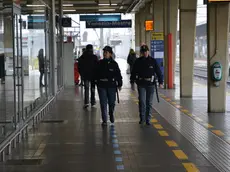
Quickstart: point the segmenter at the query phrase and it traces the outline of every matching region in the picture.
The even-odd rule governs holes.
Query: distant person
[[[93,54],[93,46],[90,44],[86,46],[86,49],[82,56],[79,58],[78,62],[79,72],[81,76],[82,79],[83,77],[85,97],[84,98],[84,108],[87,108],[89,105],[89,90],[91,87],[91,102],[90,102],[92,107],[96,104],[95,95],[95,83],[93,79],[93,77],[98,60],[96,55]]]
[[[5,84],[5,57],[4,53],[1,53],[0,56],[0,74],[1,84]]]
[[[114,125],[114,111],[115,107],[116,95],[117,90],[119,90],[120,92],[123,83],[121,73],[119,67],[117,63],[112,57],[113,52],[111,47],[109,46],[105,46],[103,50],[103,59],[99,61],[96,71],[95,78],[98,90],[99,97],[100,101],[101,112],[102,118],[102,125],[105,126],[107,125],[107,116],[109,113],[110,119],[111,125]],[[109,112],[108,114],[107,111],[107,103],[109,106]]]
[[[132,49],[131,48],[128,56],[127,61],[127,62],[129,65],[130,72],[128,73],[131,73],[133,68],[133,66],[137,58],[136,55],[135,51]]]
[[[38,57],[39,67],[40,76],[39,81],[40,87],[44,87],[45,86],[42,82],[45,70],[45,63],[44,54],[44,50],[42,49],[40,49],[38,53]]]
[[[80,84],[80,86],[84,86],[84,80],[83,76],[79,76],[81,77],[80,82],[79,86]],[[86,50],[86,48],[82,48],[82,56]],[[80,57],[81,57],[81,56],[80,55]]]

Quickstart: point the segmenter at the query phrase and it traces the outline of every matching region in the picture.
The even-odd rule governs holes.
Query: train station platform
[[[11,156],[7,157],[7,161],[0,164],[0,171],[3,172],[46,172],[50,171],[63,172],[70,172],[74,171],[89,172],[95,171],[108,172],[122,171],[133,172],[144,172],[155,171],[166,172],[170,171],[175,172],[182,172],[186,171],[190,172],[205,171],[203,172],[229,171],[229,159],[230,155],[223,157],[228,154],[230,145],[219,137],[218,137],[198,122],[166,101],[162,97],[160,103],[154,103],[155,110],[152,115],[151,126],[139,125],[137,93],[130,90],[128,77],[123,69],[124,83],[124,87],[120,94],[121,103],[116,105],[115,120],[115,126],[102,127],[101,123],[100,110],[97,97],[97,107],[86,110],[83,109],[83,91],[81,87],[71,88],[65,89],[58,97],[54,106],[36,127],[30,130],[27,138],[20,143],[18,147],[13,152]],[[166,93],[161,90],[161,96]],[[220,154],[221,150],[223,154]]]

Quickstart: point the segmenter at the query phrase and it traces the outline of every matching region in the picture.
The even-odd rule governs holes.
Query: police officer
[[[119,89],[120,92],[123,83],[121,73],[118,65],[116,61],[112,58],[113,52],[111,47],[109,46],[105,46],[103,50],[103,59],[99,61],[96,70],[95,78],[98,90],[99,97],[100,101],[101,112],[102,118],[102,125],[105,126],[107,125],[107,103],[109,106],[109,113],[111,125],[114,125],[114,112],[116,97],[116,93]]]
[[[133,85],[135,81],[138,87],[139,101],[139,110],[140,120],[139,124],[146,122],[147,125],[150,125],[150,122],[153,106],[152,107],[153,102],[154,88],[156,80],[155,76],[157,75],[158,81],[160,85],[161,88],[163,88],[163,80],[161,71],[155,59],[149,56],[149,49],[147,45],[142,45],[140,49],[141,57],[139,58],[135,61],[133,69],[131,73],[130,81],[133,89]]]

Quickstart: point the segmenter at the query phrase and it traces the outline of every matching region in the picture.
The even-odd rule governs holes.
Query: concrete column
[[[178,0],[172,0],[174,1],[167,0],[163,0],[165,1],[161,2],[163,5],[163,15],[164,19],[163,23],[164,35],[164,42],[165,48],[164,46],[165,51],[164,56],[164,72],[165,88],[173,88],[174,78],[175,65],[176,57],[176,44],[177,32],[177,28],[178,8]],[[171,35],[172,37],[172,42],[169,42],[168,40],[168,36]],[[168,64],[173,64],[169,66],[171,67],[171,71],[169,74]],[[168,52],[169,46],[171,46],[172,52]],[[172,62],[173,63],[169,63],[169,57],[172,57],[170,58]],[[170,80],[168,79],[170,79],[172,80],[171,85],[169,84]]]
[[[153,3],[153,11],[154,27],[154,31],[157,32],[163,32],[163,1],[161,0],[154,0]]]
[[[179,6],[180,10],[180,97],[192,97],[193,89],[193,76],[194,56],[194,48],[195,36],[196,22],[196,18],[197,0],[180,0]]]
[[[173,74],[172,78],[173,76],[174,88],[175,86],[175,70],[176,64],[177,44],[177,33],[178,17],[178,12],[179,4],[179,0],[172,0],[174,1],[170,1],[170,16],[169,14],[170,20],[169,24],[170,26],[170,32],[172,35],[172,50],[173,66]]]
[[[6,51],[5,52],[5,56],[9,57],[13,57],[13,32],[12,28],[13,30],[13,25],[12,18],[11,14],[5,14],[3,15],[4,21],[4,47]]]
[[[146,43],[145,36],[145,8],[143,9],[144,8],[140,9],[140,26],[141,32],[140,30],[141,34],[141,38],[140,36],[141,44],[143,43]]]
[[[153,20],[153,16],[152,1],[151,3],[147,3],[145,6],[145,20],[150,20],[150,21]],[[151,41],[152,31],[145,31],[145,36],[146,46],[147,44],[150,49],[151,46]],[[144,27],[145,25],[145,21],[144,22]],[[145,27],[144,28],[145,30]]]
[[[208,4],[207,17],[207,21],[208,51],[208,112],[225,112],[226,110],[226,84],[228,76],[228,42],[229,20],[229,3],[225,3],[213,4],[209,3],[211,4]],[[222,79],[218,87],[214,86],[214,84],[211,78],[211,65],[215,62],[219,62],[222,64],[223,70],[222,75]]]
[[[58,67],[58,74],[59,80],[58,85],[59,87],[64,85],[63,72],[64,74],[63,67],[63,44],[64,34],[64,30],[62,26],[63,10],[63,0],[59,0],[58,3],[59,3],[58,8],[59,6],[58,12],[59,10],[59,43],[58,52],[59,50],[58,55],[59,53],[57,63],[58,64],[57,69]]]
[[[138,55],[139,54],[140,48],[140,42],[141,44],[140,37],[141,32],[140,34],[141,29],[140,22],[140,13],[139,12],[135,14],[135,51]]]
[[[51,52],[51,65],[52,81],[52,91],[54,96],[56,94],[58,89],[57,78],[58,77],[57,74],[57,46],[56,41],[57,43],[56,36],[56,29],[55,31],[56,20],[55,15],[56,17],[55,6],[55,0],[50,0],[51,11],[50,24],[50,44],[53,45],[49,47],[51,47],[50,54]]]

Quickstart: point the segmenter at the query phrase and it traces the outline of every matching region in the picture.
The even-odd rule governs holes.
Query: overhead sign
[[[80,15],[80,21],[120,21],[121,19],[121,15]]]
[[[62,18],[62,26],[65,27],[72,27],[72,19],[68,17],[64,17],[66,18]]]
[[[164,40],[164,33],[162,32],[153,32],[152,35],[152,40]]]
[[[45,27],[45,16],[29,16],[27,17],[28,23],[28,29],[44,29]]]
[[[131,28],[132,26],[132,20],[123,20],[119,21],[86,21],[86,28]]]
[[[145,29],[146,31],[150,31],[154,30],[153,27],[153,21],[145,21]]]

